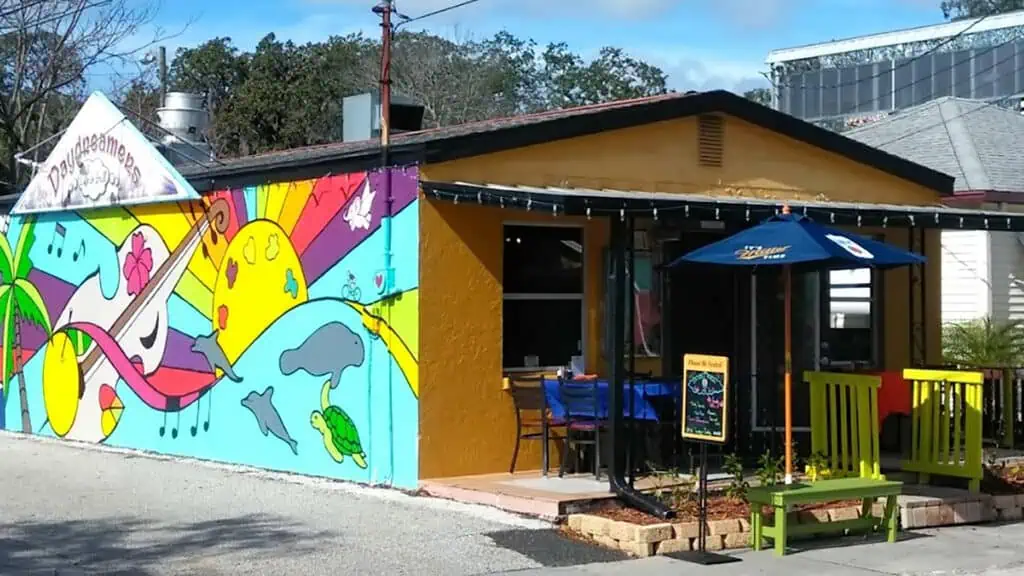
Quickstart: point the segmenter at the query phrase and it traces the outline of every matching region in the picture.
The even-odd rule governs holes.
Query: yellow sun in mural
[[[213,293],[213,324],[218,333],[218,341],[229,362],[234,362],[255,339],[271,324],[290,310],[308,299],[306,280],[297,253],[285,231],[277,224],[268,220],[256,220],[246,224],[236,233],[227,247],[215,283]]]

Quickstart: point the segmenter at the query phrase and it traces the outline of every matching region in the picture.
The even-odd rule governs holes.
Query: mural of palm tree
[[[0,321],[3,333],[2,359],[0,359],[0,382],[3,386],[4,399],[7,397],[11,376],[17,373],[23,433],[31,433],[32,429],[27,397],[27,390],[21,364],[23,353],[21,346],[21,335],[22,321],[42,327],[48,336],[51,331],[50,319],[41,295],[38,290],[28,279],[32,264],[28,256],[34,242],[34,218],[28,217],[23,222],[19,236],[13,251],[6,235],[0,235]]]

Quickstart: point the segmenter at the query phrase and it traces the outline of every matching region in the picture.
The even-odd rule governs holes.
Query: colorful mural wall
[[[352,480],[415,488],[418,478],[418,222],[416,169],[390,171],[391,203],[386,196],[388,172],[356,173],[221,192],[191,201],[12,217],[0,245],[0,319],[4,333],[1,366],[4,428],[64,438]]]

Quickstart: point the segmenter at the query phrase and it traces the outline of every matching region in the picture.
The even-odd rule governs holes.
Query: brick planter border
[[[698,532],[698,522],[638,525],[591,514],[574,514],[567,517],[568,528],[591,539],[604,547],[623,551],[636,557],[646,557],[695,549]],[[914,529],[998,521],[1016,521],[1024,519],[1024,495],[994,496],[979,493],[954,500],[931,500],[906,502],[900,506],[901,529]],[[748,519],[709,521],[705,548],[712,550],[748,548],[750,544],[750,527]],[[789,513],[789,524],[829,522],[859,518],[860,506],[831,509],[820,509]],[[881,515],[882,503],[875,503],[873,515]]]

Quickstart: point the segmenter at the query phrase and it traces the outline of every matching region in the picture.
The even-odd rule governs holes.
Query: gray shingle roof
[[[986,192],[990,191],[1024,193],[1024,114],[981,101],[950,97],[944,97],[905,110],[873,123],[845,132],[846,136],[955,177],[954,192]]]

